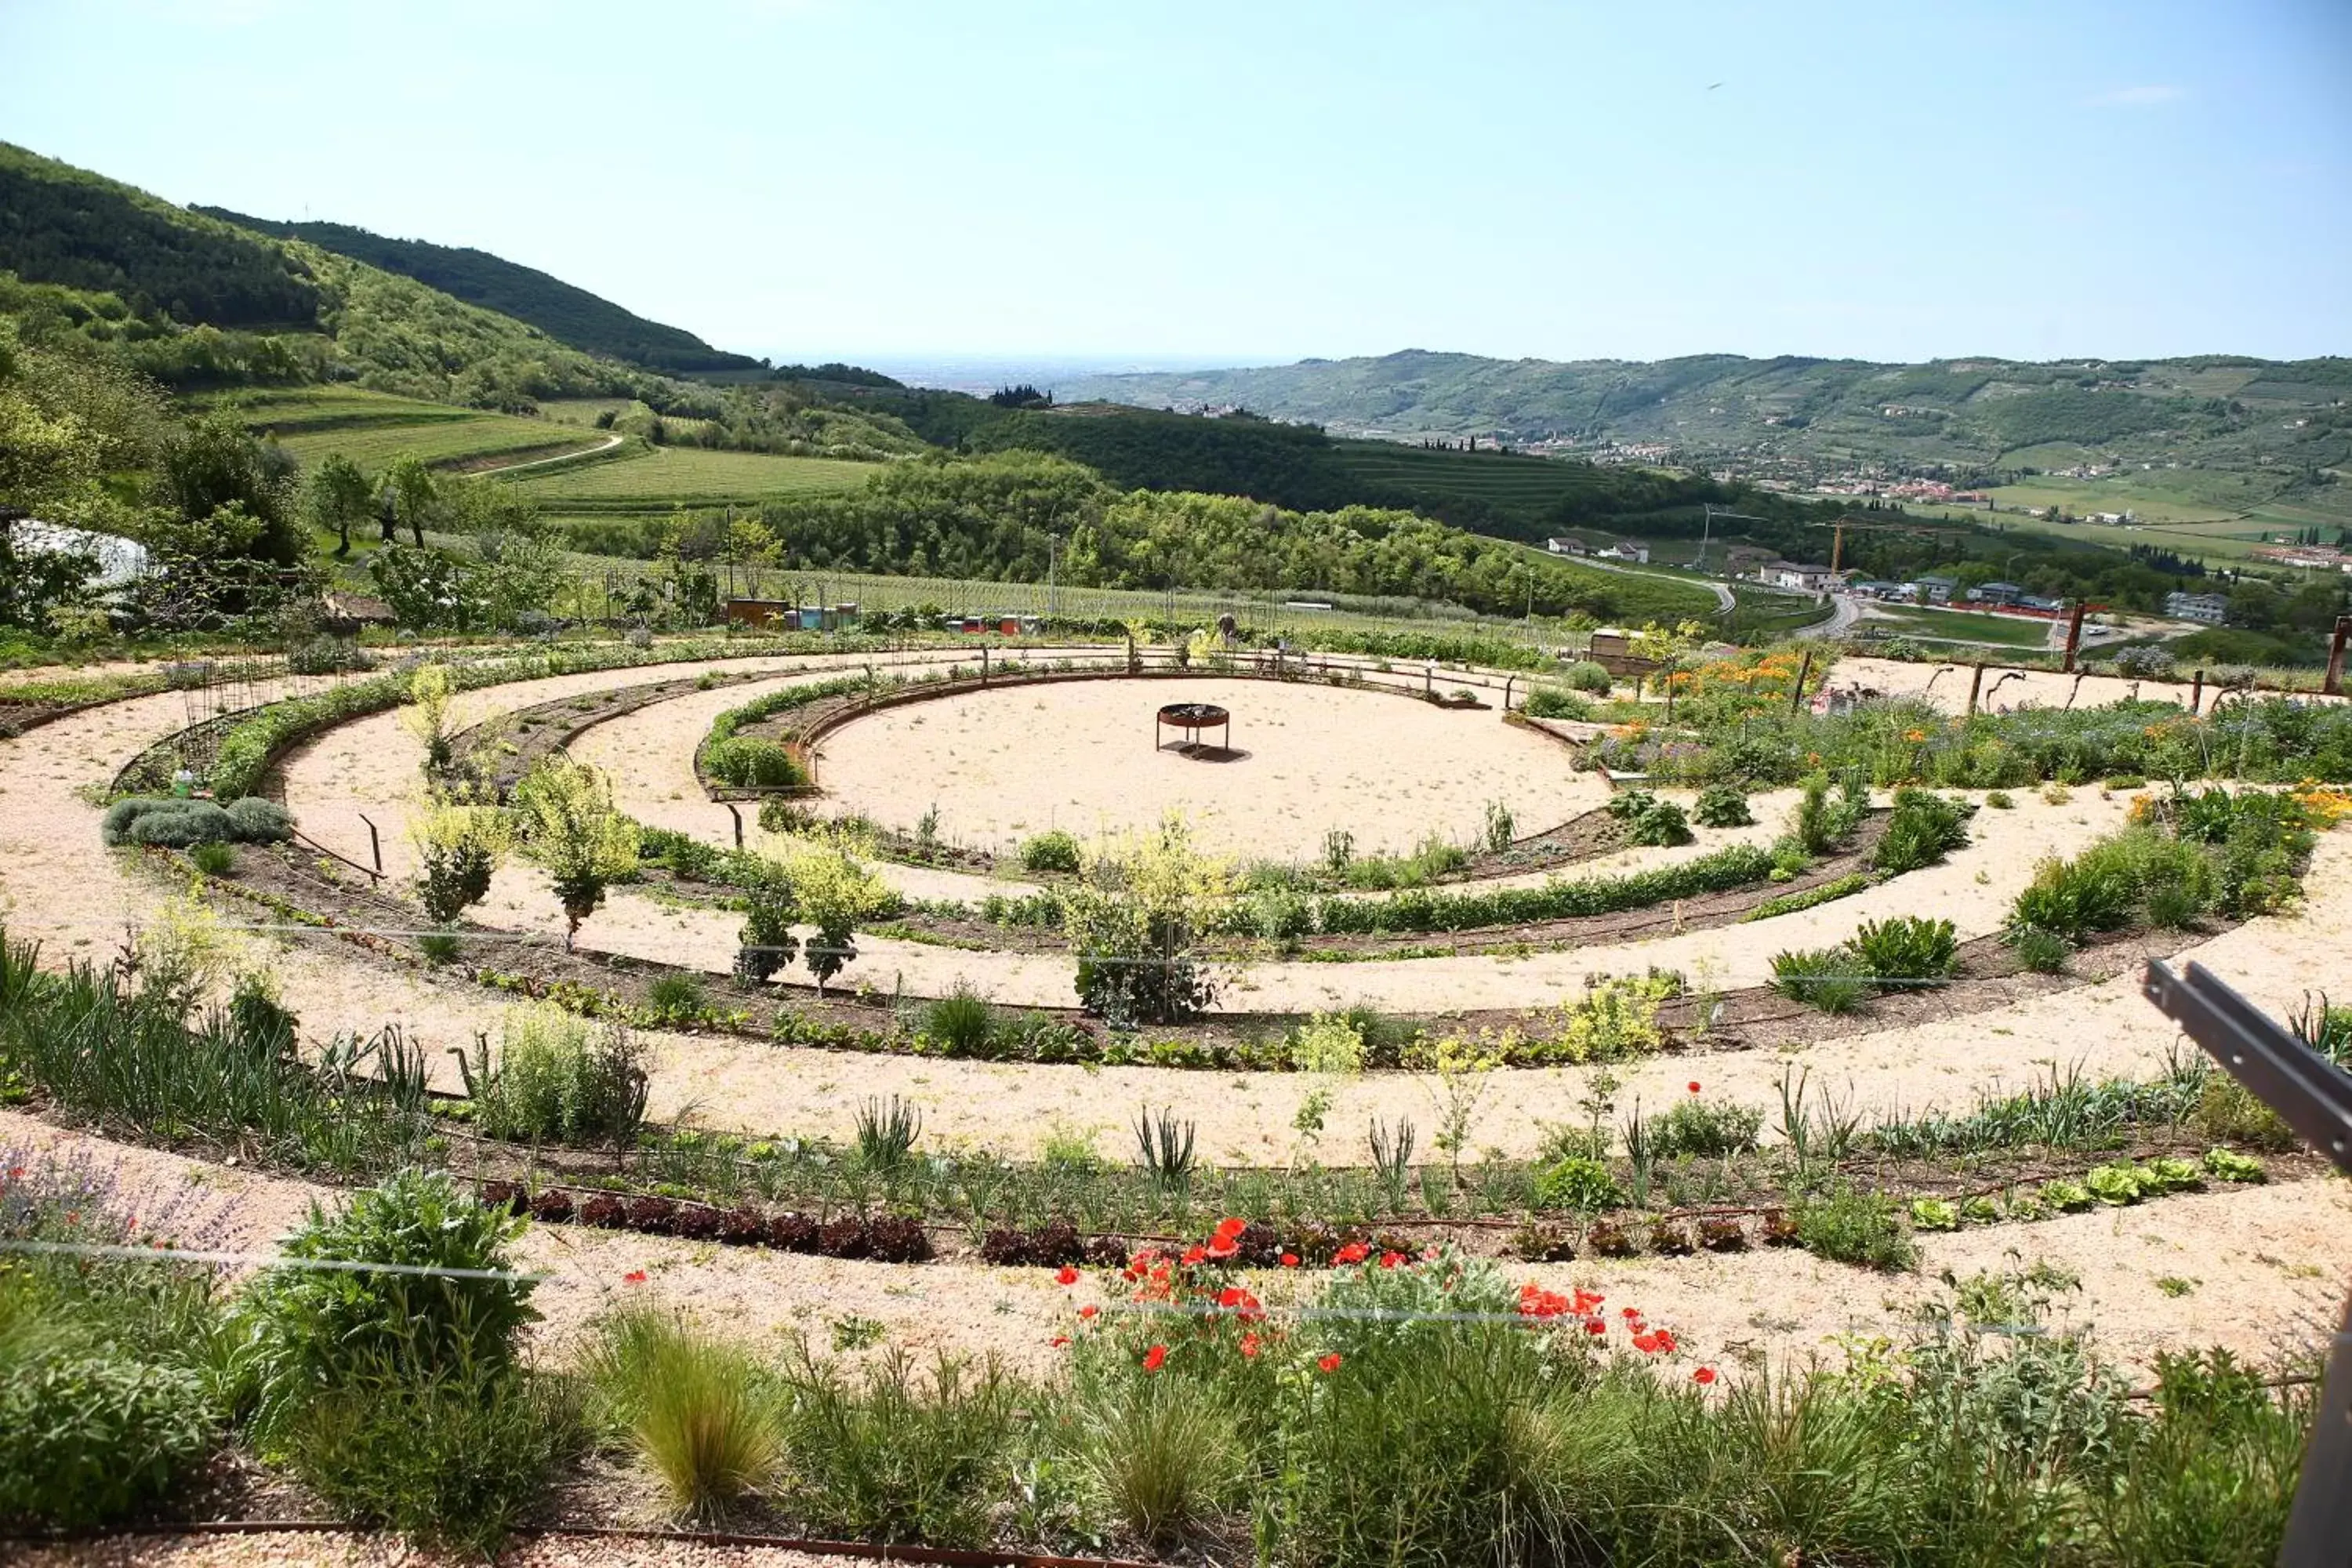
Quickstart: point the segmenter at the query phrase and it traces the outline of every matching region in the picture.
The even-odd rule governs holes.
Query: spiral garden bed
[[[405,1018],[431,1061],[436,1099],[415,1150],[541,1223],[521,1255],[547,1271],[551,1335],[641,1289],[746,1333],[801,1324],[854,1361],[881,1347],[992,1352],[1044,1375],[1132,1248],[1225,1246],[1224,1278],[1269,1296],[1362,1249],[1407,1258],[1432,1246],[1496,1261],[1545,1291],[1592,1288],[1642,1301],[1676,1333],[1675,1373],[1804,1356],[1834,1333],[1872,1334],[1935,1290],[1934,1276],[2042,1258],[2083,1281],[2078,1310],[2128,1356],[2215,1342],[2256,1353],[2326,1311],[2336,1286],[2294,1261],[2352,1248],[2352,1206],[2310,1158],[2232,1136],[2192,1100],[2116,1122],[2103,1141],[1934,1145],[1927,1106],[1964,1114],[2075,1062],[2109,1099],[2154,1093],[2176,1041],[2133,997],[2133,970],[2145,955],[2192,952],[2280,1013],[2329,983],[2352,929],[2352,861],[2340,835],[2323,836],[2300,912],[2158,931],[2135,921],[2084,940],[2063,975],[2028,973],[1994,927],[2042,854],[2071,855],[2124,820],[2126,801],[1979,812],[1969,847],[1925,868],[1865,878],[1886,807],[1795,875],[1572,918],[1271,939],[1222,936],[1209,956],[1235,973],[1205,1018],[1120,1030],[1076,1010],[1066,939],[979,917],[1005,846],[929,867],[884,934],[860,930],[861,966],[821,1000],[796,970],[754,989],[730,983],[738,887],[653,864],[587,921],[572,952],[540,872],[502,870],[449,963],[434,962],[397,854],[383,887],[305,850],[243,847],[200,896],[224,920],[278,949],[278,986],[311,1058],[331,1034]],[[124,921],[152,921],[191,885],[184,858],[103,851],[81,785],[103,783],[180,728],[168,700],[131,698],[0,743],[0,782],[18,811],[0,833],[9,931],[43,941],[45,963],[103,957]],[[734,849],[734,822],[693,774],[709,713],[751,686],[845,678],[778,661],[773,668],[611,669],[486,685],[467,694],[457,756],[501,788],[567,748],[667,761],[616,782],[630,810],[717,853]],[[656,1122],[625,1157],[478,1138],[440,1053],[495,1027],[504,1003],[530,996],[635,1025],[651,1045]],[[1188,771],[1212,791],[1263,763],[1258,696],[1326,697],[1331,725],[1391,710],[1513,736],[1510,754],[1568,804],[1522,818],[1557,826],[1477,848],[1421,889],[1315,891],[1339,903],[1493,895],[1607,857],[1612,877],[1689,862],[1740,840],[1704,827],[1687,851],[1634,847],[1566,750],[1481,715],[1272,682],[1224,689],[1246,763]],[[1059,784],[1116,805],[1167,683],[1116,671],[930,686],[878,713],[847,692],[778,719],[814,742],[827,804],[908,830],[950,749],[895,748],[898,794],[869,795],[835,749],[981,700],[1043,736],[1076,694],[1131,693],[1139,726],[1122,754]],[[1396,1034],[1428,1041],[1535,1038],[1584,997],[1583,973],[1638,979],[1651,962],[1684,973],[1685,991],[1657,998],[1654,1039],[1600,1060],[1500,1050],[1450,1154],[1436,1146],[1460,1070],[1426,1053],[1350,1075],[1300,1070],[1297,1034],[1363,990]],[[66,1137],[174,1179],[208,1170],[242,1201],[283,1205],[369,1173],[326,1178],[292,1153],[221,1128],[163,1129],[92,1114],[33,1083],[0,1116],[0,1143]],[[1819,1013],[1758,983],[1766,954],[1843,940],[1862,920],[1950,911],[1960,928],[1948,983],[1879,994],[1851,1014]],[[285,765],[299,825],[348,851],[348,823],[322,806],[343,786],[398,841],[421,751],[382,709],[310,730]],[[1641,1164],[1613,1147],[1599,1158],[1616,1197],[1564,1196],[1556,1157],[1595,1101],[1613,1135],[1639,1102],[1652,1118],[1686,1102],[1758,1113],[1752,1140]],[[1916,1268],[1881,1276],[1801,1229],[1788,1184],[1809,1162],[1815,1180],[1877,1194],[1917,1254]],[[1000,1020],[1034,1016],[1050,1027],[971,1051],[934,1035],[934,1008],[968,977]],[[1791,1148],[1779,1097],[1792,1088],[1889,1130],[1825,1153]],[[864,1105],[898,1095],[930,1120],[920,1142],[881,1164],[849,1130]],[[1161,1117],[1198,1129],[1198,1170],[1172,1185],[1146,1173],[1136,1121]],[[1422,1138],[1390,1174],[1368,1161],[1364,1128],[1408,1118]],[[697,1009],[665,1012],[663,981],[697,980]],[[1470,820],[1455,800],[1391,837]],[[1057,1003],[1023,993],[1015,975],[1060,976]],[[1322,822],[1285,847],[1311,860]]]

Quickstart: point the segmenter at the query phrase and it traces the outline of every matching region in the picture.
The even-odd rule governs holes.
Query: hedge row
[[[1759,847],[1739,844],[1671,866],[1620,876],[1549,882],[1538,887],[1458,892],[1414,889],[1376,900],[1327,897],[1316,900],[1316,929],[1328,934],[1453,931],[1594,916],[1747,886],[1768,879],[1775,864],[1771,851]]]

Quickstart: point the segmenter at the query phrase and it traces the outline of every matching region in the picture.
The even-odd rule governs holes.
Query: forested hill
[[[1255,368],[1092,377],[1055,389],[1065,400],[1103,399],[1154,407],[1242,406],[1264,416],[1317,423],[1337,433],[1401,439],[1479,436],[1518,445],[1556,439],[1583,448],[1657,443],[1689,459],[1738,457],[1747,472],[1874,461],[1967,474],[2084,461],[2103,453],[2122,460],[2261,465],[2291,472],[2344,464],[2352,419],[2352,358],[2274,362],[2236,356],[2031,363],[1972,358],[1909,365],[1790,357],[1763,360],[1717,354],[1656,362],[1503,360],[1413,350],[1381,356]]]
[[[202,217],[128,186],[0,142],[0,267],[25,280],[117,296],[131,314],[231,329],[315,326],[320,294],[313,279],[283,248],[214,219]]]
[[[530,324],[573,348],[675,374],[761,369],[756,359],[715,349],[689,331],[641,318],[623,307],[544,272],[480,250],[386,237],[341,223],[278,221],[247,216],[220,207],[198,205],[192,210],[262,235],[294,238],[415,279],[465,301]]]

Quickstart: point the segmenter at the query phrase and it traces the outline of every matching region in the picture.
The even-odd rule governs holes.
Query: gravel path
[[[1218,852],[1273,859],[1314,859],[1328,828],[1351,831],[1358,854],[1409,851],[1427,836],[1461,843],[1476,838],[1488,801],[1505,801],[1520,823],[1549,827],[1601,802],[1608,788],[1597,776],[1571,773],[1566,752],[1543,738],[1502,724],[1493,710],[1447,710],[1393,694],[1316,686],[1206,679],[1196,680],[1108,681],[964,694],[869,715],[826,738],[819,774],[827,789],[879,821],[906,828],[936,807],[943,837],[1003,849],[1054,827],[1088,837],[1102,829],[1148,828],[1172,809],[1184,811],[1202,844]],[[1224,705],[1234,712],[1234,761],[1204,761],[1150,745],[1152,716],[1160,705],[1178,702]]]

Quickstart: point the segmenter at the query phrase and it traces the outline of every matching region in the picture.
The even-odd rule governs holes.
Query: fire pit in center
[[[1159,708],[1155,720],[1155,750],[1165,748],[1164,730],[1174,727],[1179,732],[1178,749],[1189,756],[1231,755],[1230,714],[1227,709],[1212,703],[1169,703]],[[1221,729],[1221,743],[1212,747],[1202,741],[1203,731],[1213,728]]]

